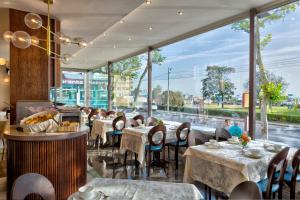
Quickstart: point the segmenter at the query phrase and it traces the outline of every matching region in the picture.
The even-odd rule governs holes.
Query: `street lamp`
[[[224,81],[222,78],[219,83],[221,96],[222,98],[222,105],[221,103],[223,109],[224,107]]]
[[[169,85],[170,79],[170,73],[172,69],[171,67],[168,67],[168,84],[167,88],[168,86],[167,100],[167,111],[169,111],[169,105],[170,97],[169,99],[170,93],[170,88],[169,90],[170,83]]]

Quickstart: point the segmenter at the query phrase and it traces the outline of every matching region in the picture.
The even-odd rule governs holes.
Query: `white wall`
[[[5,58],[7,61],[9,58],[9,43],[5,41],[4,41],[2,36],[5,31],[9,30],[9,9],[5,8],[0,8],[0,56],[1,58]],[[9,77],[6,73],[6,71],[5,67],[1,66],[0,67],[0,110],[4,109],[3,108],[8,106],[10,99],[10,91],[9,93],[10,87],[9,82],[5,82],[8,80],[9,80]]]

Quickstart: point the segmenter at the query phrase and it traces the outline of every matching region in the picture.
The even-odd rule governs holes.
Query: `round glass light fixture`
[[[16,31],[13,35],[12,41],[13,45],[19,48],[24,49],[30,47],[31,43],[31,38],[29,34],[23,31]]]
[[[65,64],[70,64],[71,62],[71,55],[69,54],[63,54],[61,58],[62,63]]]
[[[80,48],[84,48],[88,46],[88,44],[84,39],[80,38],[74,38],[74,42],[77,43]]]
[[[66,37],[64,33],[60,32],[56,32],[55,35],[54,39],[55,43],[59,43],[58,44],[62,43],[65,38]]]
[[[39,38],[35,36],[31,36],[31,44],[36,45],[40,44],[39,43]]]
[[[71,37],[67,36],[64,36],[63,41],[62,39],[62,43],[66,45],[70,45],[72,41]]]
[[[0,66],[2,66],[6,65],[6,59],[2,58],[0,58]]]
[[[3,37],[5,41],[10,42],[11,41],[13,36],[13,32],[9,31],[5,31],[3,34]]]
[[[39,29],[42,25],[42,18],[37,14],[33,13],[30,13],[26,14],[24,19],[26,26],[32,29]]]

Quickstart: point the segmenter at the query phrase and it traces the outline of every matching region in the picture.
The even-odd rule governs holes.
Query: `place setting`
[[[236,136],[232,136],[232,137],[227,139],[227,142],[230,144],[234,144],[239,145],[240,143],[240,141],[238,137]]]
[[[75,193],[68,198],[68,200],[103,200],[108,198],[110,196],[105,195],[103,192],[95,190],[96,189],[92,186],[84,186],[80,188],[79,188],[78,192]]]
[[[277,144],[270,144],[264,143],[264,149],[265,149],[270,152],[275,153],[277,153],[281,151],[284,147],[283,145]]]
[[[255,159],[259,159],[263,157],[264,156],[263,151],[262,149],[254,148],[249,148],[247,149],[243,149],[243,154],[247,157]]]
[[[210,139],[209,142],[205,142],[205,146],[209,149],[218,149],[222,148],[222,144],[221,146],[219,142],[218,144],[218,141],[213,139]]]

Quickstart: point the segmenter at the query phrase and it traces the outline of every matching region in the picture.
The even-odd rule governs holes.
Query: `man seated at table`
[[[239,126],[239,123],[238,122],[234,122],[234,125],[229,128],[229,131],[232,137],[233,136],[241,137],[243,131],[242,130]]]
[[[229,130],[229,129],[231,126],[231,120],[229,119],[225,119],[224,123],[224,127],[223,128],[227,130],[228,132]]]

